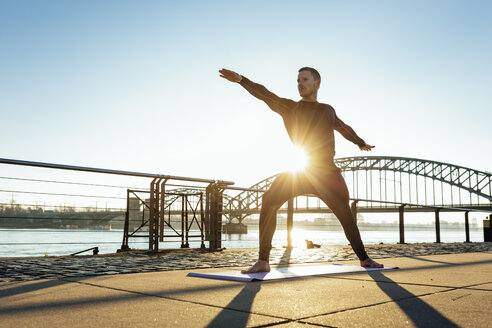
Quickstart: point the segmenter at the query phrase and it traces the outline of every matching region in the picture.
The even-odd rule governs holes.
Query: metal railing
[[[208,237],[210,249],[214,250],[221,247],[221,238],[220,234],[221,230],[221,214],[220,209],[222,205],[218,203],[222,201],[221,196],[224,188],[233,184],[235,182],[218,180],[138,172],[97,168],[40,162],[0,158],[0,164],[4,164],[44,168],[53,169],[57,170],[86,172],[110,175],[117,175],[142,178],[151,178],[149,208],[150,215],[146,223],[148,226],[149,250],[154,251],[159,251],[159,239],[163,239],[163,234],[158,234],[162,229],[165,222],[162,218],[165,207],[161,207],[161,199],[160,194],[165,195],[164,190],[165,186],[168,181],[175,181],[179,182],[192,183],[192,185],[178,184],[169,184],[166,186],[178,186],[190,188],[200,188],[206,191],[206,211],[198,221],[196,217],[191,218],[191,223],[187,222],[188,216],[188,209],[183,207],[183,223],[187,226],[180,235],[183,238],[194,237],[189,234],[191,224],[199,224],[202,235],[205,224],[209,229]],[[111,198],[121,200],[127,197],[116,197],[105,195],[85,195],[68,193],[31,191],[29,190],[2,190],[5,192],[10,192],[18,194],[31,194],[55,196],[105,198]],[[128,248],[128,238],[130,235],[126,226],[123,238],[122,248]],[[59,181],[5,177],[10,179],[27,180],[41,182],[62,183]],[[117,187],[107,185],[84,183],[78,183],[81,185],[98,185],[108,187]],[[128,217],[128,205],[125,214]],[[184,238],[182,243],[187,244]],[[202,240],[203,247],[203,237],[204,236],[200,236]]]

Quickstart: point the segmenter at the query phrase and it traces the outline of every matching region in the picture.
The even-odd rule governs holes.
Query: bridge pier
[[[404,233],[404,208],[405,204],[401,204],[403,205],[399,206],[399,235],[400,239],[399,243],[402,244],[406,243],[405,242]]]
[[[436,209],[435,212],[435,225],[436,239],[436,243],[440,243],[440,217],[439,215],[440,209]]]
[[[465,242],[468,243],[470,242],[469,227],[469,214],[468,216],[469,211],[465,211],[465,234],[466,238]]]
[[[354,200],[351,205],[351,209],[353,216],[353,218],[356,225],[357,223],[357,216],[358,212],[357,207],[358,200]]]
[[[287,221],[287,248],[293,248],[292,239],[293,222],[294,208],[294,199],[292,198],[288,200],[288,204]]]

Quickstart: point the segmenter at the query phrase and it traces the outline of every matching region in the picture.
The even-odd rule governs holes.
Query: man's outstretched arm
[[[290,111],[295,102],[289,99],[279,97],[270,91],[262,85],[251,81],[245,77],[233,71],[229,70],[222,68],[224,69],[219,70],[220,76],[221,77],[229,81],[238,83],[246,89],[250,94],[259,99],[263,101],[274,111],[282,115]]]

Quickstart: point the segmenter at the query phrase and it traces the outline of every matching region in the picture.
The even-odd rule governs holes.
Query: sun
[[[297,172],[301,171],[305,169],[308,163],[308,158],[307,154],[303,148],[299,146],[293,145],[292,145],[288,155],[286,159],[286,166],[289,171],[293,172]]]
[[[292,245],[296,247],[305,247],[306,243],[305,240],[310,237],[309,236],[308,231],[305,230],[301,228],[298,228],[294,227],[292,231],[291,238],[292,236]]]

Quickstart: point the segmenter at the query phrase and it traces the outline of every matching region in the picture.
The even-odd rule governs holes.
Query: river
[[[67,255],[93,247],[99,247],[99,254],[114,253],[121,247],[123,230],[78,230],[56,229],[0,229],[0,257],[14,257]],[[295,228],[293,232],[293,242],[296,246],[305,247],[304,239],[309,239],[315,243],[323,245],[347,245],[347,241],[342,231],[322,230],[317,230],[306,228]],[[258,246],[258,231],[256,226],[250,227],[247,235],[223,235],[222,246],[226,248],[254,248]],[[397,228],[390,230],[361,230],[361,236],[365,244],[394,243],[399,242],[399,233]],[[405,229],[405,243],[435,242],[435,231],[431,229]],[[465,234],[464,229],[441,229],[441,242],[464,242]],[[283,227],[279,227],[276,232],[272,243],[274,247],[281,247],[286,244],[287,231]],[[470,241],[475,242],[483,242],[483,229],[474,226],[470,231]],[[170,238],[159,245],[161,249],[170,248],[180,248],[181,242],[179,238]],[[138,243],[130,239],[130,248],[145,249],[149,246],[145,238],[139,238]],[[190,240],[190,247],[195,248],[200,247],[200,242]],[[92,252],[86,252],[87,256]]]

